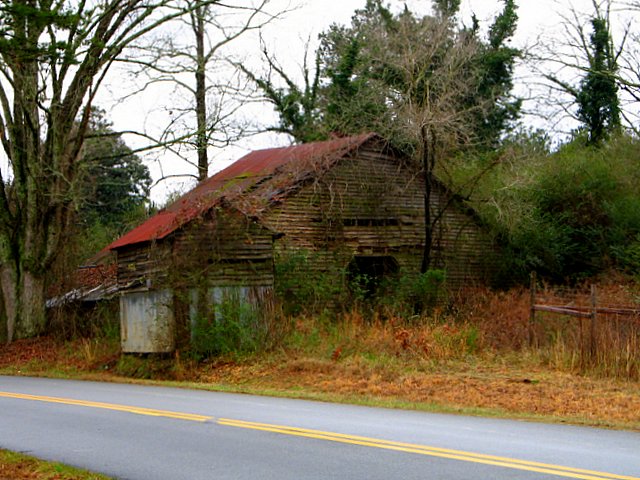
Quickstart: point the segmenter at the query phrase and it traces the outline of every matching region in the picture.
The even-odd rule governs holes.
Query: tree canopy
[[[392,139],[402,128],[402,118],[397,111],[399,103],[418,100],[421,95],[423,105],[441,97],[444,82],[457,80],[447,76],[440,81],[439,91],[430,90],[428,100],[424,91],[426,86],[435,87],[436,76],[444,73],[440,68],[452,57],[465,62],[465,67],[474,85],[464,89],[466,97],[457,107],[469,112],[475,111],[469,122],[472,127],[475,146],[495,147],[500,137],[518,117],[521,101],[512,97],[513,69],[520,52],[508,44],[515,30],[517,20],[516,7],[514,0],[505,0],[503,9],[490,26],[487,38],[481,38],[479,24],[474,17],[472,27],[461,27],[457,19],[459,1],[434,1],[435,14],[420,15],[407,9],[395,14],[382,0],[368,0],[363,8],[356,11],[349,25],[333,25],[320,36],[320,46],[315,55],[315,73],[305,61],[305,86],[299,87],[271,54],[265,51],[270,69],[265,76],[248,72],[280,115],[280,123],[273,130],[288,133],[298,142],[324,138],[332,134],[344,135],[374,130]],[[411,66],[407,61],[412,54],[415,60]],[[464,49],[466,57],[463,61],[460,54]]]
[[[148,168],[124,141],[121,134],[113,131],[111,123],[106,119],[104,111],[93,108],[82,152],[84,170],[80,203],[80,220],[85,226],[98,222],[105,225],[126,224],[127,218],[145,208],[149,200],[151,178]]]

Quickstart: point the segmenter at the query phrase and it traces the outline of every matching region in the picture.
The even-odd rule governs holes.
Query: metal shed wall
[[[175,349],[175,323],[172,308],[173,296],[170,290],[131,292],[123,294],[120,299],[121,339],[122,351],[126,353],[161,353],[170,352]]]

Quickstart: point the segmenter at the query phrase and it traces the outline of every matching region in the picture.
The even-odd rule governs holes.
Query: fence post
[[[597,341],[596,343],[597,320],[597,306],[596,285],[592,283],[591,288],[591,295],[590,334],[590,355],[592,360],[594,360],[596,356],[596,349]]]
[[[533,347],[534,343],[534,339],[535,313],[536,291],[537,285],[536,272],[532,270],[530,277],[530,312],[528,328],[528,337],[530,347]]]

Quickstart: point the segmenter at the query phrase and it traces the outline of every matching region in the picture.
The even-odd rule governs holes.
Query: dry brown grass
[[[32,339],[19,340],[0,348],[0,368],[7,373],[26,373],[34,375],[47,374],[53,370],[59,374],[67,374],[71,375],[80,372],[108,370],[114,366],[118,359],[120,354],[118,347],[111,342],[101,341],[94,339],[78,339],[66,341],[49,336]]]
[[[584,377],[568,373],[549,371],[542,368],[536,370],[486,361],[479,364],[458,362],[443,366],[409,369],[404,366],[377,363],[363,357],[354,357],[335,362],[329,359],[276,357],[268,363],[262,362],[218,365],[207,372],[201,372],[200,382],[229,386],[240,386],[246,391],[289,391],[324,394],[333,397],[352,399],[356,397],[372,399],[379,403],[392,405],[396,403],[446,406],[445,410],[462,410],[473,413],[477,409],[510,415],[530,417],[543,416],[578,423],[617,426],[640,429],[640,398],[638,384]]]

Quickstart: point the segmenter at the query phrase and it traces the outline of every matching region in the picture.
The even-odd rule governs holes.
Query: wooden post
[[[591,286],[591,311],[590,320],[591,318],[590,327],[590,352],[591,360],[595,360],[596,356],[596,347],[597,317],[597,308],[596,287],[593,283]]]
[[[528,337],[530,347],[533,347],[534,343],[535,310],[536,298],[536,293],[537,283],[536,272],[532,270],[530,277],[530,312],[528,328]]]

